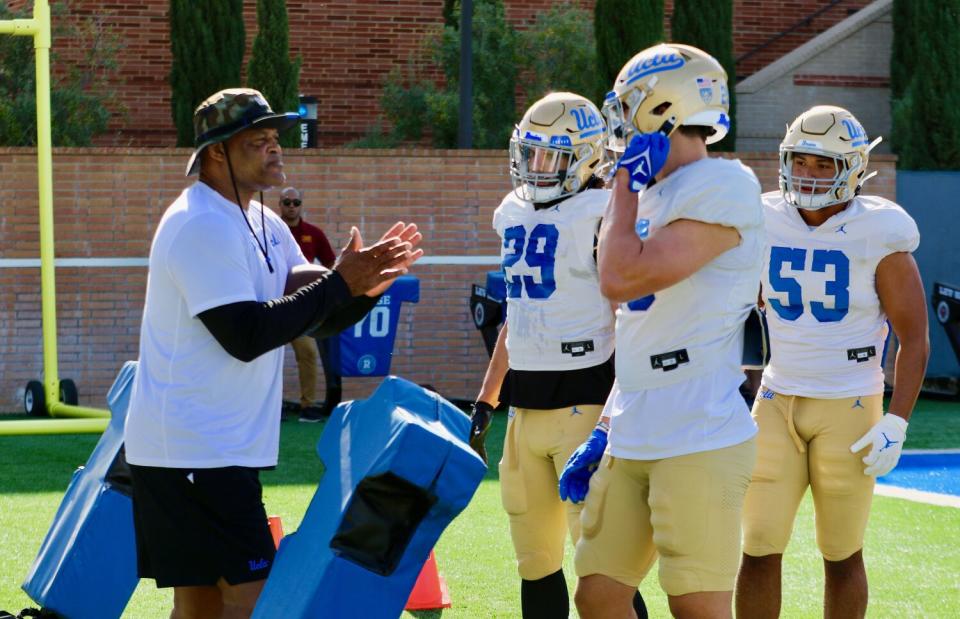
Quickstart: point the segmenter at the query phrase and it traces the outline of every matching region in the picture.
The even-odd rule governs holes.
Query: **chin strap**
[[[237,205],[241,209],[241,213],[263,256],[268,267],[269,273],[275,273],[269,256],[268,243],[266,236],[265,218],[263,200],[264,200],[262,190],[259,194],[261,207],[261,226],[263,238],[263,243],[261,244],[260,239],[256,234],[251,225],[241,202],[228,150],[225,144],[224,152],[230,174],[232,185],[235,193]]]
[[[671,117],[664,121],[664,123],[659,127],[657,131],[663,134],[664,136],[669,137],[671,133],[672,133],[676,126],[676,117],[671,116]]]

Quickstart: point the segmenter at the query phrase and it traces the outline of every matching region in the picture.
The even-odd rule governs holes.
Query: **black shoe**
[[[283,422],[299,415],[302,409],[300,404],[292,401],[284,400],[281,407],[281,419]]]
[[[300,422],[311,423],[316,423],[325,419],[326,417],[318,406],[309,406],[302,409],[300,413],[299,420]]]

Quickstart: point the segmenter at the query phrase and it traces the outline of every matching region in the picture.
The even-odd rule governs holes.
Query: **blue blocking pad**
[[[75,472],[43,543],[22,587],[38,605],[70,619],[107,619],[120,617],[138,582],[129,472],[121,453],[125,420],[137,364],[128,361],[121,370],[107,396],[112,417],[109,424],[84,467]]]
[[[503,270],[486,272],[486,289],[489,296],[498,300],[501,302],[502,311],[502,315],[505,319],[507,310],[507,295],[505,279],[505,274]]]
[[[318,453],[326,469],[298,531],[284,538],[253,616],[260,619],[333,617],[396,618],[401,614],[423,565],[443,530],[469,503],[487,468],[468,445],[469,417],[440,396],[403,379],[391,376],[385,379],[369,399],[346,402],[335,409],[318,443]]]
[[[365,318],[339,334],[339,362],[334,361],[334,366],[339,365],[342,376],[385,376],[389,373],[402,303],[419,303],[420,282],[417,277],[406,275],[396,279]]]

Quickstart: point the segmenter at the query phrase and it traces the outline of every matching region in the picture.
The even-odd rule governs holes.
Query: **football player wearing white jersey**
[[[574,454],[561,476],[560,494],[585,503],[581,517],[582,535],[575,554],[579,582],[575,600],[581,617],[633,617],[629,598],[659,555],[659,580],[675,617],[730,617],[740,547],[741,506],[754,464],[756,427],[738,390],[744,378],[741,369],[744,323],[755,304],[764,239],[759,183],[751,170],[734,160],[708,158],[706,145],[722,139],[729,129],[727,75],[717,60],[696,47],[664,43],[640,52],[623,67],[604,107],[613,151],[628,143],[616,166],[611,201],[604,218],[599,243],[599,267],[602,293],[619,303],[616,327],[616,379],[602,415],[610,418],[609,439],[593,437]]]
[[[744,507],[744,552],[737,590],[737,616],[756,618],[778,617],[780,609],[781,559],[790,537],[798,504],[809,486],[814,500],[817,544],[825,562],[824,617],[864,617],[867,604],[867,581],[861,552],[876,477],[887,473],[897,464],[910,415],[920,390],[928,354],[927,312],[923,287],[912,253],[920,243],[916,223],[901,207],[881,197],[860,195],[872,146],[862,126],[849,111],[835,106],[817,106],[800,115],[789,127],[780,148],[780,191],[763,194],[768,242],[761,282],[773,353],[752,412],[759,427],[757,463]],[[887,414],[883,414],[883,376],[881,365],[889,321],[899,341],[894,389]]]
[[[578,540],[580,506],[562,502],[556,491],[559,474],[570,455],[593,431],[613,381],[614,319],[611,303],[601,295],[595,254],[596,236],[609,197],[596,173],[601,160],[604,128],[601,113],[588,99],[574,93],[556,92],[536,101],[519,121],[510,143],[510,172],[514,187],[494,212],[493,226],[502,240],[501,250],[507,295],[507,321],[502,328],[474,408],[471,444],[486,461],[485,438],[493,410],[501,401],[511,406],[499,476],[504,508],[508,515],[521,583],[521,604],[523,618],[565,619],[569,612],[569,599],[562,567],[566,535]]]

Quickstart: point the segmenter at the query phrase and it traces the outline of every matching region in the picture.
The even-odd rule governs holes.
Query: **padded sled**
[[[403,379],[391,376],[385,379],[368,400],[346,402],[335,409],[318,443],[318,453],[326,469],[298,531],[284,538],[253,616],[258,619],[332,617],[397,618],[402,612],[421,569],[442,531],[469,503],[487,468],[468,445],[469,418],[440,396]]]
[[[129,470],[122,454],[124,425],[137,364],[131,361],[123,366],[107,396],[112,418],[86,464],[75,472],[37,556],[22,586],[23,590],[40,606],[70,619],[108,619],[120,617],[138,582]]]

